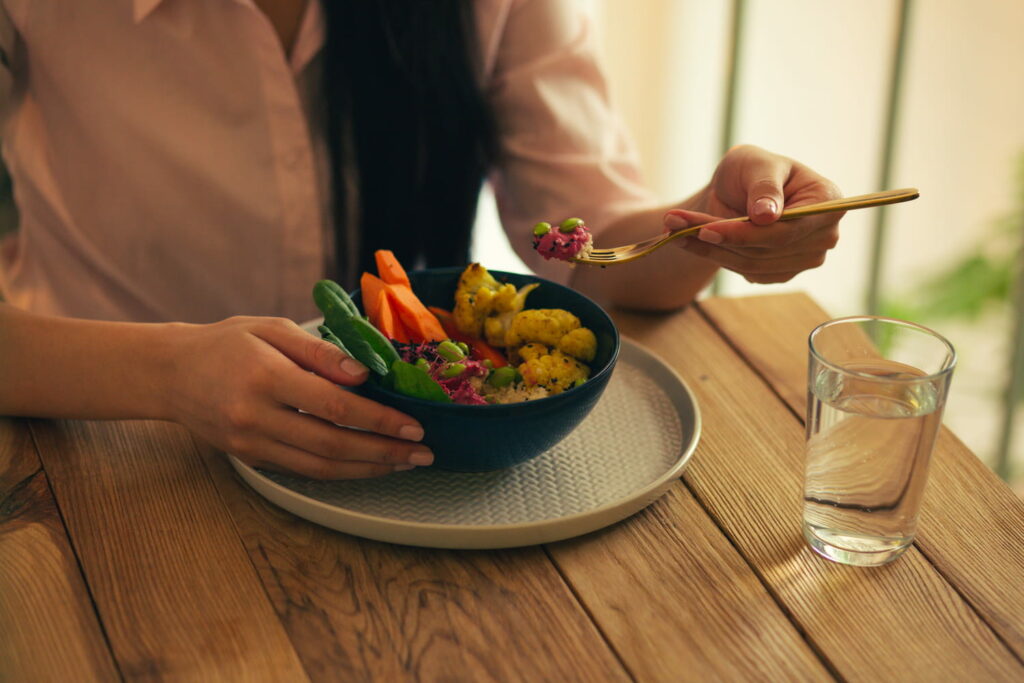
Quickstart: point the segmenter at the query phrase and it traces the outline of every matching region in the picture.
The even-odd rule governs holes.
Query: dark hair
[[[390,248],[406,267],[456,265],[468,262],[471,230],[482,180],[498,154],[494,118],[481,89],[480,62],[471,0],[324,0],[326,27],[323,88],[326,104],[326,133],[332,161],[337,275],[351,286],[359,272],[371,266],[375,249]],[[345,229],[356,220],[359,230]]]

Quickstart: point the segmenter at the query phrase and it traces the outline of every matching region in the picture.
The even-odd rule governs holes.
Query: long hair
[[[341,277],[349,284],[372,263],[375,249],[391,249],[406,267],[456,265],[468,262],[471,230],[482,180],[497,155],[497,135],[493,116],[481,89],[480,60],[471,0],[323,0],[327,30],[324,52],[323,88],[326,104],[326,131],[332,162],[336,257]],[[349,229],[354,220],[359,230]]]

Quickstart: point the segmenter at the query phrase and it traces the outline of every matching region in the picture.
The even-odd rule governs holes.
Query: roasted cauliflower
[[[581,327],[579,318],[565,310],[559,309],[530,309],[516,314],[506,334],[505,344],[510,347],[517,347],[527,342],[538,342],[553,347],[558,345],[563,336]]]
[[[506,334],[514,316],[523,309],[527,295],[539,285],[535,282],[518,289],[510,283],[500,283],[480,263],[472,263],[461,274],[455,294],[454,319],[459,330],[465,334],[484,338],[491,346],[504,347]]]
[[[589,379],[590,370],[586,365],[556,349],[551,350],[539,343],[533,342],[524,345],[518,352],[524,360],[517,368],[527,386],[542,386],[551,394],[557,394]]]
[[[583,327],[579,327],[568,332],[559,339],[557,345],[558,350],[577,359],[588,363],[594,360],[596,354],[597,344],[596,336],[590,329]]]

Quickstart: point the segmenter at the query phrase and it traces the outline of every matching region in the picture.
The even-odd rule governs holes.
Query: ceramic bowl
[[[605,311],[592,300],[570,288],[535,276],[498,271],[489,271],[499,282],[510,282],[518,288],[533,281],[541,284],[527,296],[526,308],[562,308],[578,316],[583,326],[593,330],[597,339],[597,356],[591,364],[591,378],[581,385],[552,396],[520,403],[489,405],[485,406],[438,403],[402,395],[371,383],[364,384],[358,391],[366,397],[394,408],[418,420],[426,432],[423,441],[435,454],[434,467],[457,471],[491,471],[510,467],[536,457],[559,442],[580,425],[602,395],[612,374],[618,357],[620,340],[617,328]],[[409,272],[414,292],[425,305],[452,309],[457,281],[464,268],[443,268]],[[361,306],[358,290],[353,293],[354,300]]]

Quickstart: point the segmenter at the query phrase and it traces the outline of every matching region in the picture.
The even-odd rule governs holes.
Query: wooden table
[[[682,480],[654,505],[624,522],[584,537],[545,546],[499,551],[441,551],[389,545],[331,532],[279,510],[245,487],[220,454],[196,443],[183,429],[166,423],[0,420],[0,681],[149,679],[566,681],[719,679],[1024,680],[1024,504],[947,430],[937,443],[916,545],[893,564],[871,570],[825,562],[806,547],[800,533],[806,333],[827,316],[804,295],[716,299],[671,316],[616,315],[623,332],[665,357],[695,391],[704,421],[703,438]]]

